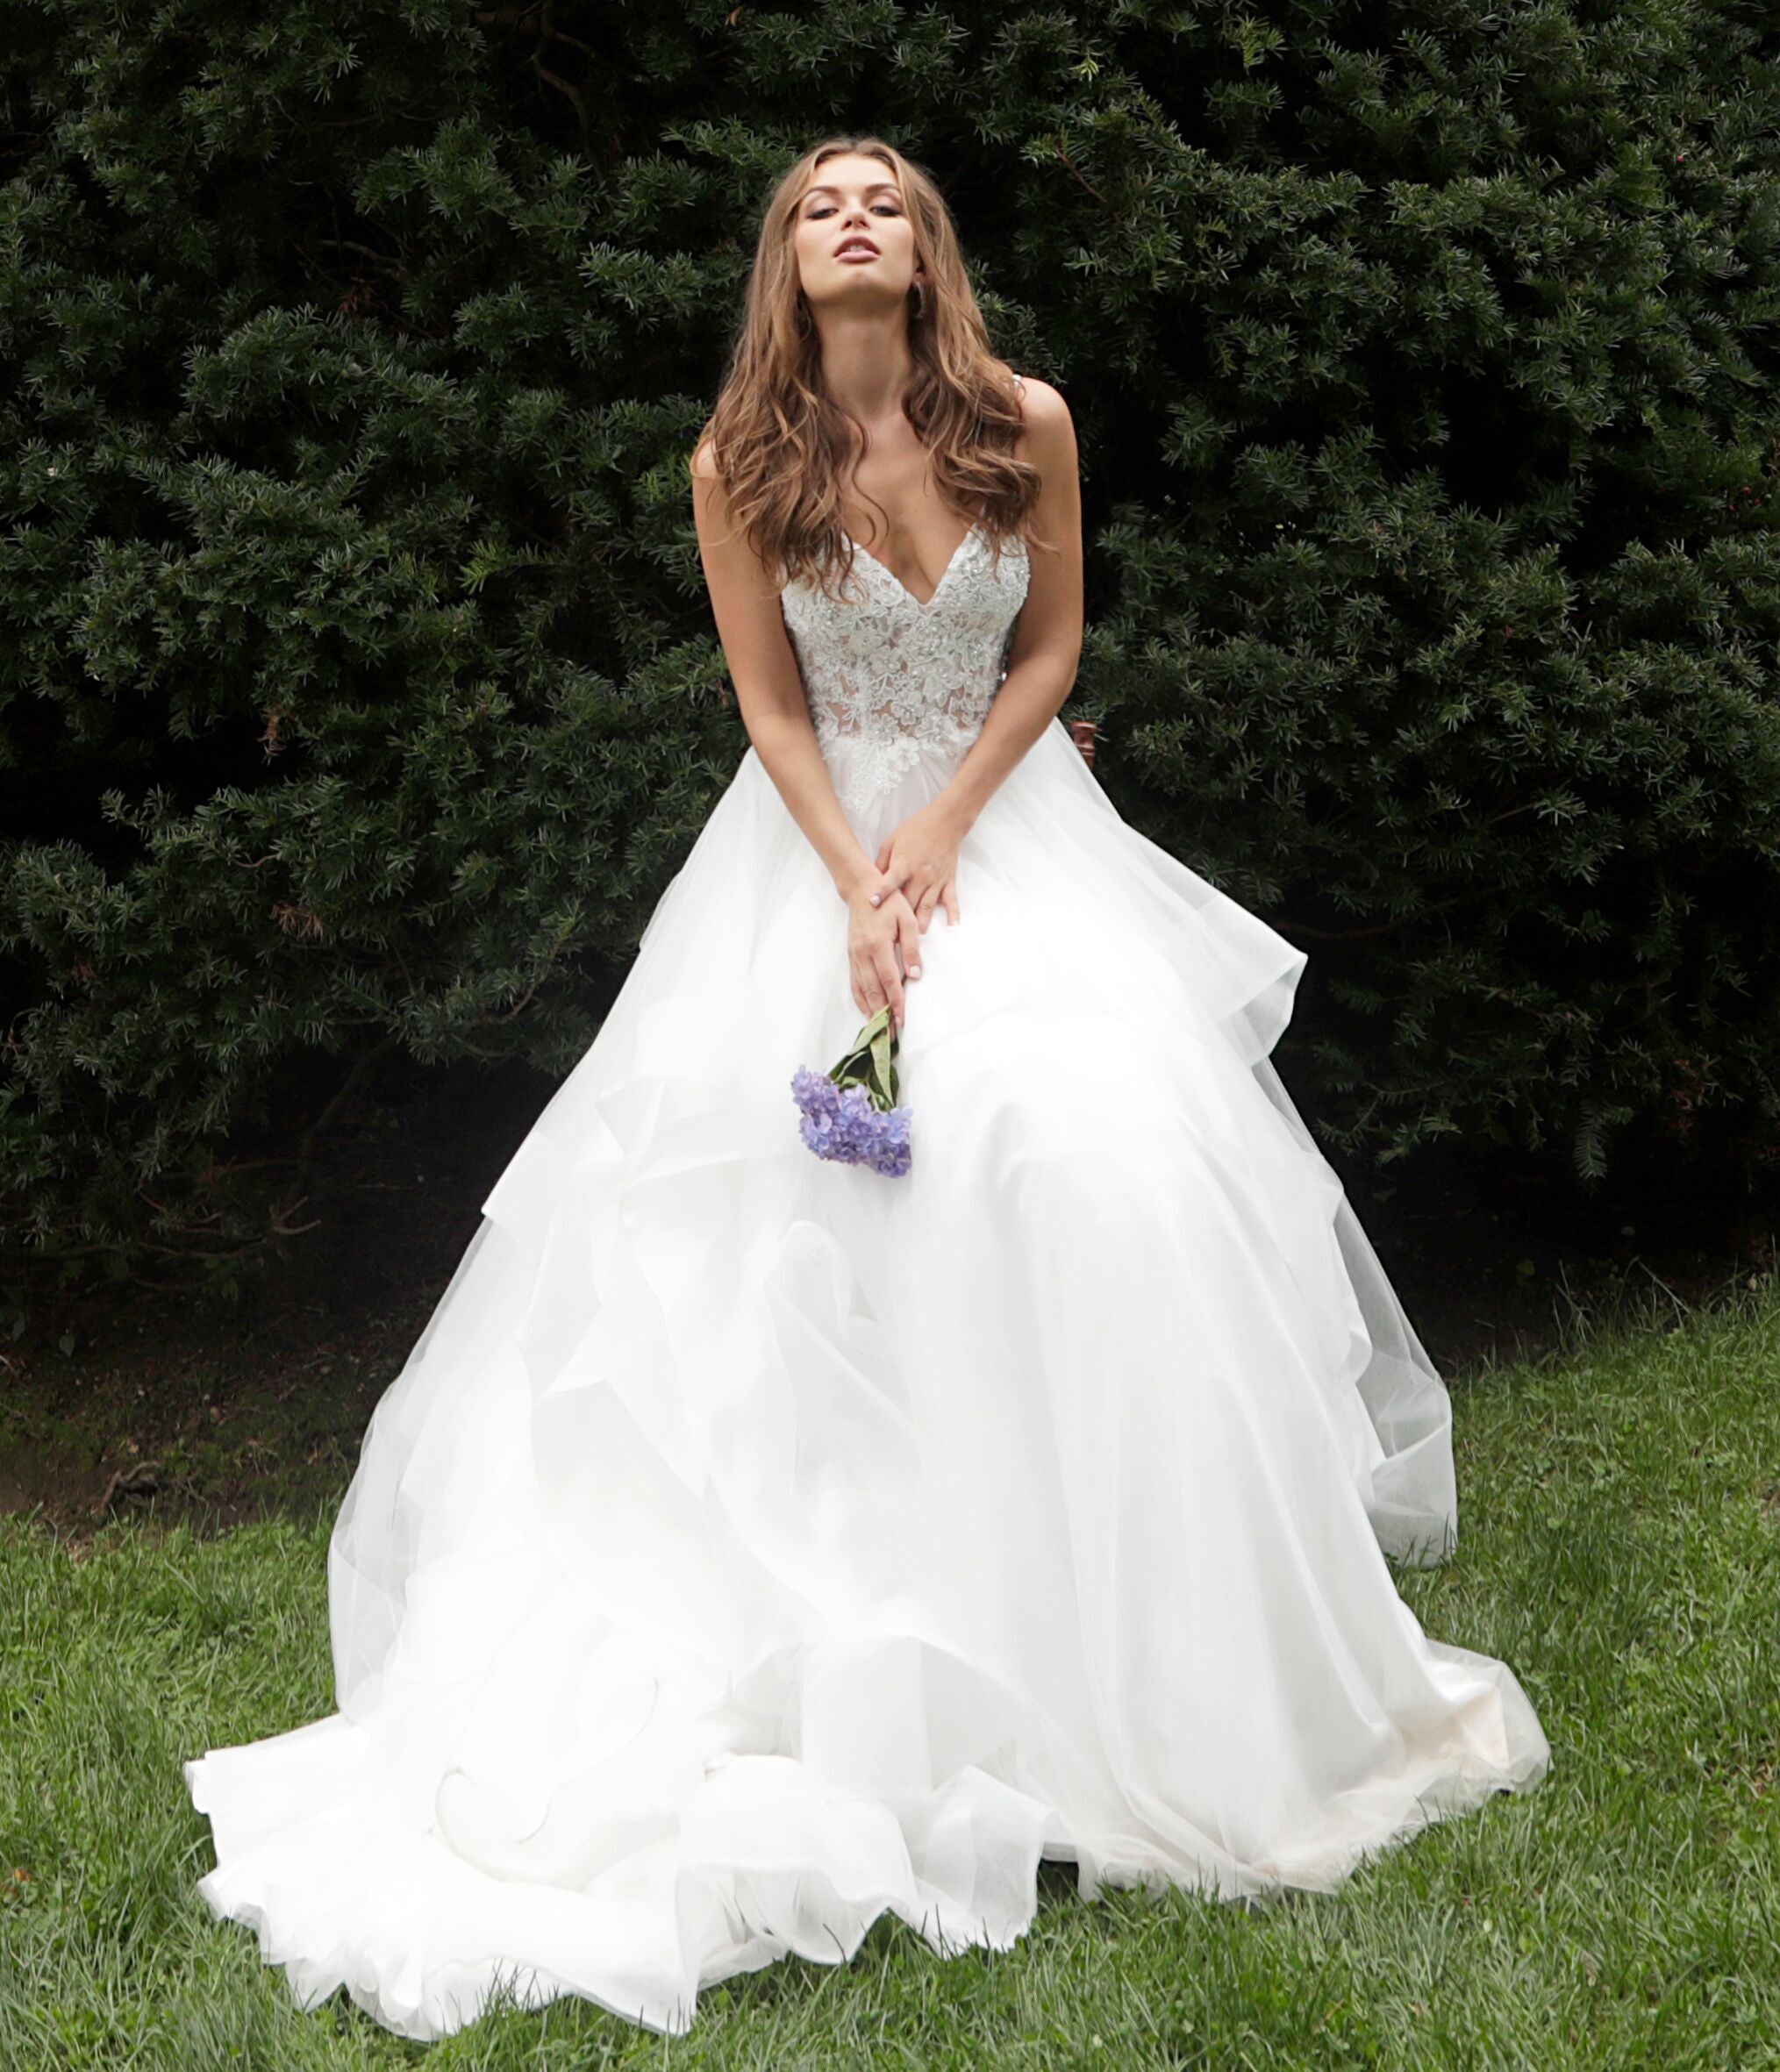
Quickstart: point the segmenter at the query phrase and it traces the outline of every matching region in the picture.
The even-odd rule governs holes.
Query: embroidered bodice
[[[813,579],[799,579],[780,591],[782,611],[800,668],[815,730],[844,806],[861,811],[896,783],[928,749],[960,756],[976,738],[1005,672],[1005,649],[1031,578],[1028,551],[1018,538],[1003,544],[998,566],[986,532],[973,524],[926,604],[918,601],[896,575],[855,541],[853,565],[831,598]]]

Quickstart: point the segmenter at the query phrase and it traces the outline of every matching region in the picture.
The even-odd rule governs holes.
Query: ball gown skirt
[[[1269,1063],[1305,960],[1279,935],[1123,821],[1056,718],[983,807],[961,849],[959,924],[933,915],[898,1054],[914,1162],[901,1179],[819,1159],[800,1140],[791,1075],[834,1061],[861,1024],[847,970],[845,905],[751,747],[660,904],[611,1015],[499,1177],[454,1275],[372,1418],[328,1551],[336,1713],[184,1766],[218,1855],[199,1889],[215,1915],[250,1925],[304,2008],[341,1987],[392,2031],[434,2039],[475,2018],[497,1980],[524,2005],[576,1993],[663,2033],[688,2026],[700,1987],[785,1955],[844,1961],[886,1909],[941,1951],[1010,1946],[1033,1920],[1040,1857],[1073,1861],[1081,1886],[1176,1883],[1225,1897],[1335,1886],[1369,1851],[1542,1773],[1548,1747],[1521,1687],[1501,1662],[1428,1638],[1395,1590],[1386,1558],[1437,1559],[1455,1540],[1449,1402],[1355,1216]],[[954,761],[927,749],[852,816],[867,850],[942,786]]]

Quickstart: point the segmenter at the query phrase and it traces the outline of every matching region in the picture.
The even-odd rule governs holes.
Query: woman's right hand
[[[905,1017],[904,971],[909,979],[919,977],[920,968],[920,930],[911,904],[900,887],[891,890],[887,875],[874,870],[865,875],[848,897],[849,922],[848,954],[854,1000],[860,1011],[869,1019],[888,1002],[891,1008],[893,1027],[900,1032]]]

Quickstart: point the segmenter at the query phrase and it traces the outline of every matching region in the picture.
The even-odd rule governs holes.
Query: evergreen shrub
[[[0,1216],[15,1247],[75,1261],[191,1254],[226,1275],[296,1212],[290,1168],[237,1154],[317,1065],[349,1086],[390,1053],[573,1065],[652,908],[747,747],[703,592],[684,465],[719,378],[761,197],[788,156],[831,130],[881,132],[932,168],[951,195],[999,351],[1069,397],[1084,459],[1090,631],[1069,717],[1098,723],[1097,771],[1124,813],[1312,954],[1282,1064],[1326,1141],[1383,1160],[1458,1133],[1527,1148],[1561,1140],[1585,1177],[1639,1140],[1766,1158],[1774,1141],[1780,725],[1776,674],[1780,40],[1756,0],[1311,4],[806,5],[297,6],[268,17],[202,0],[13,0],[0,61]]]

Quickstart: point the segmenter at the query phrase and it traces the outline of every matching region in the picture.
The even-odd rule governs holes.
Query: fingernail
[[[870,896],[870,904],[878,904],[881,898],[881,894],[874,894]]]
[[[910,975],[914,978],[919,978],[921,974],[919,966],[915,966],[910,968]]]

